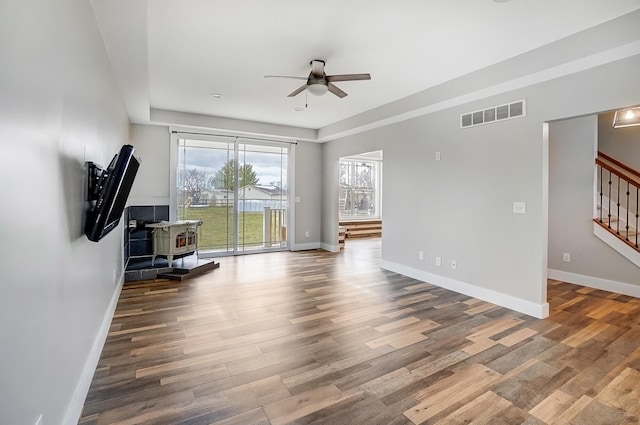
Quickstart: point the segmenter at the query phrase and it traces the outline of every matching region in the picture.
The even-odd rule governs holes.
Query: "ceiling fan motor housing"
[[[328,90],[328,83],[324,77],[321,78],[309,77],[307,84],[307,90],[312,94],[318,96],[324,95]]]

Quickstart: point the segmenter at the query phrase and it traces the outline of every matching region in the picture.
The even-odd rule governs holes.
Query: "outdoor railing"
[[[599,205],[599,217],[593,220],[640,252],[638,229],[640,222],[639,206],[640,184],[640,172],[598,151],[598,156],[595,161],[597,169]],[[603,214],[605,209],[607,214]]]
[[[270,247],[276,244],[281,245],[287,240],[286,215],[286,209],[276,209],[268,207],[264,207],[263,224],[263,239],[266,247]]]

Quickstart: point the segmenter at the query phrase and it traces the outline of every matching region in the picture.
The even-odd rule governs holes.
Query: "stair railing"
[[[638,229],[640,222],[639,206],[640,190],[640,172],[620,162],[599,151],[598,156],[595,160],[597,170],[599,190],[598,194],[600,207],[599,217],[593,220],[640,252]],[[607,215],[604,217],[605,199],[605,190],[607,194]],[[624,219],[624,228],[620,228],[622,219]],[[612,213],[612,206],[616,212],[615,217]],[[630,222],[636,225],[631,227]]]

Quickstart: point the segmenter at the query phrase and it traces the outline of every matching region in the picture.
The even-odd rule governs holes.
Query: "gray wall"
[[[594,178],[594,161],[599,124],[596,115],[550,123],[549,129],[549,235],[548,268],[555,270],[620,282],[638,285],[638,268],[619,254],[593,234]],[[572,261],[568,263],[562,260],[563,253],[569,253]]]
[[[640,102],[640,95],[627,89],[635,85],[640,56],[633,57],[413,119],[404,122],[329,142],[323,146],[323,242],[332,245],[337,243],[337,202],[332,189],[337,186],[336,163],[339,157],[353,153],[380,149],[384,150],[384,210],[383,261],[444,277],[537,304],[546,302],[547,237],[546,216],[547,187],[543,185],[546,174],[546,151],[543,135],[544,123],[551,120],[589,114]],[[459,128],[459,114],[513,101],[527,99],[527,117],[466,129]],[[512,214],[513,201],[526,202],[527,214]],[[454,81],[438,88],[438,93],[458,93]],[[436,255],[442,257],[444,265],[436,267],[433,260]],[[425,251],[425,261],[418,260],[418,251]],[[433,160],[436,151],[441,152],[442,161]],[[458,268],[452,271],[450,263],[455,258]],[[485,81],[479,77],[476,83],[480,89]],[[473,81],[473,73],[465,79]]]
[[[99,354],[103,341],[99,338],[101,326],[110,324],[111,302],[117,298],[122,277],[122,229],[121,225],[98,243],[88,241],[82,231],[83,212],[84,162],[90,160],[106,165],[122,144],[128,142],[128,119],[111,75],[110,66],[89,1],[3,0],[0,5],[0,178],[2,182],[0,214],[0,267],[2,274],[2,295],[0,299],[0,339],[2,346],[0,361],[0,424],[34,424],[41,412],[44,424],[76,423],[79,412],[96,364],[90,361],[92,354]]]
[[[130,124],[130,140],[136,150],[136,154],[142,158],[141,166],[138,173],[130,194],[129,201],[130,205],[168,205],[170,194],[170,179],[169,175],[170,165],[170,134],[167,126],[155,126],[136,124]]]
[[[321,174],[322,170],[321,163],[321,145],[317,143],[303,142],[298,142],[295,148],[295,196],[300,198],[300,202],[295,202],[295,223],[293,248],[318,248],[321,240],[321,222],[320,218],[321,208]],[[309,237],[305,236],[305,231],[309,231]]]

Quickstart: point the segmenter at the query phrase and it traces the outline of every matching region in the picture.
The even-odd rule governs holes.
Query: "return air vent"
[[[501,105],[478,111],[462,114],[460,120],[461,128],[464,128],[491,123],[508,119],[519,118],[526,115],[526,102],[524,99],[512,103]]]

